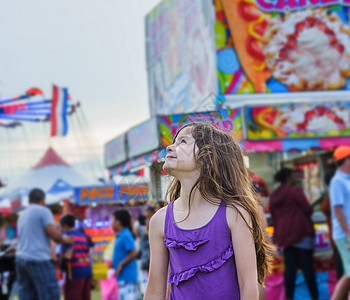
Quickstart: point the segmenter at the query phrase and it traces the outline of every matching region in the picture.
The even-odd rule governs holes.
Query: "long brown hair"
[[[258,282],[263,286],[270,266],[270,256],[267,251],[274,249],[268,236],[264,228],[263,218],[258,196],[255,192],[247,170],[244,164],[243,155],[239,145],[232,136],[217,129],[212,125],[205,123],[190,123],[185,125],[179,130],[174,138],[174,141],[181,130],[190,126],[192,135],[198,148],[197,156],[193,150],[198,167],[200,171],[200,175],[191,190],[189,197],[189,211],[187,217],[190,213],[190,205],[191,197],[195,189],[198,189],[202,197],[211,204],[220,205],[222,200],[229,206],[235,209],[240,215],[249,228],[253,236],[255,247],[257,263]],[[178,179],[173,178],[167,190],[167,196],[172,202],[180,197],[181,184]],[[241,207],[249,213],[251,226],[238,209],[237,206]]]

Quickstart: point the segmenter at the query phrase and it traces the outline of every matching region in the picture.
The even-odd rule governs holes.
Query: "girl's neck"
[[[179,201],[181,204],[181,208],[184,209],[188,209],[189,198],[190,196],[191,191],[197,180],[200,174],[199,171],[195,171],[197,172],[193,172],[185,174],[181,174],[181,176],[177,176],[177,177],[181,184],[180,196]],[[197,187],[195,187],[192,192],[191,197],[191,207],[195,207],[202,204],[206,202],[201,195]]]
[[[181,182],[181,185],[180,198],[178,199],[180,203],[179,203],[182,209],[188,209],[190,196],[191,196],[191,207],[194,208],[206,203],[205,199],[201,196],[200,192],[197,187],[193,189],[192,194],[190,195],[192,188],[194,184],[194,181],[190,184],[185,182]]]

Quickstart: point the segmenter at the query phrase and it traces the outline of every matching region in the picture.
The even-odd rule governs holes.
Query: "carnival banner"
[[[105,165],[107,168],[112,167],[128,159],[126,148],[126,136],[127,135],[123,134],[119,136],[110,141],[105,144],[105,148],[104,155]]]
[[[158,149],[160,144],[159,139],[158,122],[157,118],[152,118],[132,128],[127,132],[128,149],[128,153],[129,159],[152,151]]]
[[[214,8],[211,1],[191,0],[164,0],[155,7],[146,17],[146,54],[150,100],[152,116],[179,113],[185,113],[191,111],[199,111],[202,104],[210,95],[217,93],[216,67],[214,37]]]
[[[148,184],[144,183],[145,184],[120,185],[97,187],[80,187],[74,189],[74,194],[75,204],[90,204],[94,202],[97,203],[104,203],[116,201],[144,200],[148,200],[150,190]]]
[[[177,131],[184,125],[188,123],[195,122],[200,122],[209,123],[213,125],[217,128],[226,132],[230,133],[235,139],[240,140],[243,138],[242,130],[241,109],[237,107],[237,109],[220,110],[216,111],[198,113],[182,114],[162,116],[160,118],[161,145],[165,147],[172,144],[173,139]]]
[[[219,93],[224,94],[272,93],[326,90],[350,90],[350,37],[349,12],[350,0],[303,0],[299,1],[289,0],[215,0],[216,20],[215,29],[219,86]]]
[[[248,139],[252,140],[259,139],[303,138],[320,137],[345,136],[350,135],[350,103],[340,103],[338,104],[286,104],[275,106],[247,107],[246,112],[246,116],[248,131]]]

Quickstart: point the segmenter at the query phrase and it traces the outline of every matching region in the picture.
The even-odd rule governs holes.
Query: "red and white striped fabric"
[[[68,88],[60,88],[55,85],[53,87],[53,94],[51,110],[51,136],[65,136],[68,131],[67,113],[68,107]]]

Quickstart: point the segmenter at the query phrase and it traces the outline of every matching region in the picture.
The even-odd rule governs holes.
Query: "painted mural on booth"
[[[232,135],[235,139],[240,140],[243,138],[242,125],[241,109],[237,108],[236,109],[220,110],[208,112],[185,114],[166,115],[160,117],[160,121],[161,145],[165,147],[172,144],[173,139],[175,136],[177,131],[184,125],[189,123],[196,122],[209,123],[215,126],[216,128],[226,132]]]
[[[350,51],[349,0],[236,0],[215,0],[216,20],[215,28],[219,87],[219,92],[223,94],[273,93],[330,90],[348,90],[350,86]]]
[[[177,113],[184,113],[200,109],[202,103],[212,94],[217,92],[216,67],[214,37],[214,9],[211,1],[194,0],[190,1],[182,0],[164,0],[151,11],[146,17],[146,41],[148,80],[151,109],[152,116]]]
[[[252,140],[257,139],[305,138],[318,137],[343,136],[350,136],[350,118],[349,114],[350,108],[350,103],[340,103],[336,105],[328,104],[286,104],[274,106],[247,107],[246,114],[248,129],[248,139]]]

